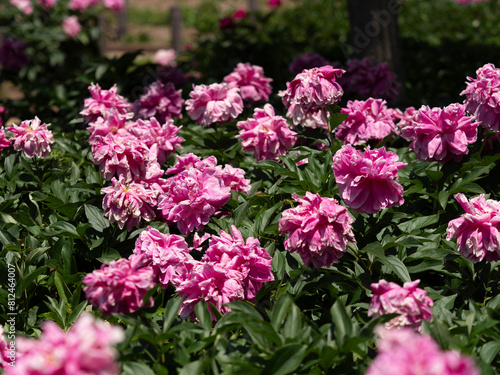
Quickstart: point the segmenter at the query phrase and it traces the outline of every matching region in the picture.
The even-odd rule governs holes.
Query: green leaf
[[[178,298],[171,298],[166,304],[163,316],[163,332],[167,332],[178,315],[179,309],[182,303],[182,298],[176,297]]]
[[[79,317],[83,312],[87,306],[87,301],[83,301],[75,307],[71,313],[68,319],[68,325],[73,325],[73,324]]]
[[[121,374],[124,375],[155,375],[155,374],[152,369],[148,366],[142,363],[134,362],[124,362],[122,367],[122,371]]]
[[[282,294],[274,306],[270,318],[271,324],[276,331],[278,331],[282,324],[290,306],[292,302],[292,300],[290,296],[286,294]]]
[[[45,230],[45,234],[49,236],[54,236],[62,234],[68,235],[75,238],[80,238],[80,236],[76,229],[76,227],[72,224],[71,224],[67,222],[59,221],[54,223],[53,223],[48,227]]]
[[[337,299],[330,310],[332,320],[335,325],[334,329],[337,342],[342,348],[346,340],[352,333],[352,323],[345,307],[341,300]]]
[[[36,268],[31,272],[23,277],[19,280],[18,288],[16,291],[16,298],[20,298],[20,297],[27,287],[31,285],[35,279],[46,271],[48,267],[46,266],[42,266]]]
[[[92,205],[84,204],[85,213],[88,220],[92,227],[99,232],[103,232],[104,230],[110,226],[109,220],[104,216],[104,211]]]
[[[378,259],[381,263],[385,265],[397,275],[402,281],[406,282],[410,282],[411,280],[409,273],[406,267],[403,262],[393,255],[390,255],[385,258],[381,259]]]
[[[485,344],[481,347],[480,354],[480,358],[484,361],[489,364],[493,361],[498,354],[500,350],[500,341],[490,341]]]
[[[197,317],[199,321],[199,326],[207,329],[211,329],[212,327],[212,320],[208,305],[205,301],[202,300],[197,303],[194,308]]]
[[[54,276],[54,282],[56,286],[59,295],[65,304],[67,304],[69,300],[71,300],[72,295],[70,291],[59,272],[55,271]]]
[[[281,375],[290,374],[298,368],[302,362],[307,348],[305,345],[299,344],[289,344],[281,347],[277,350],[267,362],[262,374],[269,375]]]
[[[423,216],[415,218],[403,223],[400,223],[398,226],[400,230],[406,233],[411,233],[416,230],[437,223],[439,219],[439,214],[436,214],[428,216]]]

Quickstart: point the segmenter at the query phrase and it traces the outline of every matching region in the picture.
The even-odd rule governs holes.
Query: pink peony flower
[[[272,160],[279,161],[279,155],[285,155],[289,149],[293,147],[296,141],[296,133],[290,129],[284,117],[276,116],[273,106],[266,103],[263,109],[256,108],[254,111],[254,117],[237,123],[237,127],[240,129],[239,134],[235,137],[241,140],[243,151],[252,152],[256,160]]]
[[[455,198],[466,212],[460,217],[449,222],[447,230],[447,239],[457,238],[457,250],[466,258],[474,262],[478,262],[484,259],[488,261],[495,261],[499,259],[500,253],[500,202],[490,199],[486,200],[484,194],[479,195],[478,197],[472,198],[468,201],[464,194],[459,193],[454,195]]]
[[[443,164],[452,159],[460,161],[463,155],[468,153],[468,144],[475,142],[477,137],[478,122],[473,122],[475,118],[466,115],[466,109],[465,105],[456,103],[443,108],[431,108],[427,106],[422,106],[414,115],[408,125],[403,128],[401,132],[402,137],[412,141],[410,147],[410,151],[415,151],[419,160],[438,161]]]
[[[229,89],[234,88],[239,88],[241,97],[245,101],[257,102],[262,101],[267,101],[272,91],[271,85],[272,79],[264,76],[264,72],[262,67],[248,63],[238,63],[236,68],[228,75],[224,77],[224,82],[226,82]]]
[[[42,324],[42,334],[38,339],[18,337],[16,346],[17,354],[14,368],[9,365],[6,369],[6,374],[13,375],[24,375],[28,374],[45,375],[52,375],[56,374],[65,375],[71,374],[76,375],[118,375],[120,372],[118,364],[118,353],[113,346],[124,340],[125,336],[122,328],[94,318],[91,314],[86,313],[81,315],[68,332],[64,332],[54,321],[47,321]]]
[[[401,116],[401,117],[397,123],[398,128],[400,133],[403,129],[411,124],[413,116],[416,114],[417,110],[413,107],[407,107]]]
[[[157,204],[157,197],[162,192],[149,189],[142,183],[138,182],[126,182],[122,174],[118,180],[113,177],[111,181],[112,185],[101,189],[101,194],[105,194],[103,201],[103,209],[111,224],[116,222],[121,230],[125,225],[130,232],[133,227],[139,226],[141,219],[148,221],[152,221],[156,216],[154,209]]]
[[[245,9],[237,9],[233,14],[233,19],[235,19],[236,20],[245,18],[247,15]]]
[[[476,78],[466,77],[469,81],[465,90],[459,94],[467,96],[464,102],[467,112],[471,113],[482,126],[488,130],[500,132],[500,69],[496,68],[493,64],[486,64],[476,71]]]
[[[220,236],[212,236],[210,240],[208,248],[201,260],[211,264],[216,264],[228,270],[233,270],[238,272],[238,282],[242,285],[244,292],[244,300],[253,301],[257,293],[265,282],[273,281],[274,277],[271,271],[272,259],[266,250],[260,246],[260,240],[250,237],[245,240],[242,236],[240,231],[233,225],[231,228],[231,235],[223,231],[220,232]]]
[[[209,168],[216,168],[217,164],[217,160],[213,155],[202,160],[199,156],[189,153],[184,156],[177,156],[177,163],[166,171],[166,174],[177,174],[182,172],[191,168],[195,168],[203,171]]]
[[[316,53],[311,52],[309,53],[303,53],[299,55],[290,63],[288,67],[290,72],[294,75],[300,74],[303,70],[315,68],[327,65],[331,65],[331,63],[322,56]]]
[[[106,9],[109,9],[117,13],[121,11],[122,11],[125,6],[125,1],[127,0],[103,0],[103,4]]]
[[[190,254],[188,246],[184,238],[178,235],[164,234],[151,227],[148,227],[140,233],[139,237],[136,241],[132,257],[139,257],[141,267],[147,266],[152,268],[155,273],[155,278],[160,284],[162,288],[167,288],[173,275],[177,273],[176,269],[182,262],[193,259]]]
[[[279,6],[281,4],[281,0],[268,0],[268,5],[272,8]]]
[[[239,88],[230,88],[224,83],[216,83],[209,85],[193,85],[193,90],[190,94],[190,98],[186,102],[186,108],[192,120],[203,126],[207,126],[216,123],[220,123],[229,122],[235,119],[243,110],[243,102],[241,97]]]
[[[32,0],[10,0],[10,5],[14,6],[20,10],[23,14],[28,15],[32,14],[34,9],[33,5],[31,1]]]
[[[176,66],[176,62],[177,52],[173,49],[160,49],[155,52],[154,60],[155,62],[163,67],[172,67]]]
[[[127,99],[117,94],[117,88],[115,84],[110,90],[102,90],[98,84],[92,84],[88,88],[91,94],[91,98],[84,99],[84,108],[80,113],[84,118],[87,123],[96,121],[100,117],[105,117],[112,108],[120,114],[126,115],[131,108],[130,104]]]
[[[279,230],[283,233],[289,233],[288,237],[284,243],[286,250],[299,253],[306,266],[312,263],[314,267],[318,268],[331,266],[341,258],[349,243],[356,242],[352,230],[353,219],[349,214],[346,208],[338,204],[336,200],[331,198],[325,198],[307,191],[305,196],[301,198],[296,194],[291,195],[300,205],[283,211],[279,224]]]
[[[155,81],[149,86],[145,88],[144,93],[139,99],[134,102],[134,111],[137,117],[144,119],[149,119],[154,116],[159,122],[163,123],[172,118],[182,118],[182,110],[184,103],[181,94],[182,90],[176,90],[172,83],[165,84],[160,81]]]
[[[123,314],[132,313],[143,307],[151,307],[155,303],[151,297],[145,304],[143,300],[149,290],[155,286],[154,277],[154,270],[150,267],[139,267],[140,257],[134,257],[130,259],[123,258],[110,262],[109,265],[103,264],[101,268],[86,275],[83,280],[85,294],[87,299],[94,307],[98,307],[104,316],[108,316],[114,313],[121,313]]]
[[[430,336],[419,334],[408,328],[403,328],[396,331],[378,327],[377,329],[378,341],[377,346],[379,352],[366,371],[366,375],[481,375],[472,358],[463,356],[454,350],[442,351],[439,346]]]
[[[50,9],[54,8],[54,7],[58,0],[36,0],[37,4],[41,6],[42,8],[46,9]]]
[[[6,130],[14,134],[10,139],[10,141],[14,141],[14,150],[19,151],[22,147],[27,158],[31,158],[35,156],[42,158],[48,156],[51,150],[50,146],[55,142],[51,131],[46,128],[51,124],[40,124],[41,122],[39,118],[35,116],[35,119],[22,121],[20,125],[16,125],[6,128]]]
[[[395,328],[408,327],[420,332],[422,320],[431,321],[433,316],[432,312],[430,308],[433,304],[432,299],[428,297],[426,291],[417,287],[420,280],[404,283],[403,288],[395,283],[381,279],[378,283],[371,283],[372,294],[368,310],[368,317],[377,317],[388,314],[400,314],[399,316],[392,319],[384,325],[388,328]]]
[[[3,125],[1,128],[0,126],[0,151],[5,148],[10,146],[11,142],[11,139],[7,139],[6,136]]]
[[[181,233],[185,235],[191,233],[195,228],[201,230],[209,222],[210,218],[215,212],[229,201],[230,197],[230,188],[226,186],[219,173],[217,173],[215,168],[208,168],[202,171],[196,168],[190,168],[167,179],[165,192],[159,196],[158,203],[158,209],[160,209],[165,220],[170,223],[176,223]]]
[[[365,143],[371,140],[379,141],[397,130],[397,128],[393,120],[392,112],[388,110],[385,100],[369,98],[365,101],[348,101],[347,108],[342,108],[341,113],[348,114],[348,118],[336,128],[335,136],[346,143],[354,145]]]
[[[220,173],[220,177],[222,181],[225,186],[230,188],[230,190],[238,192],[243,193],[243,192],[248,194],[251,188],[250,180],[246,179],[244,170],[240,168],[235,168],[228,164],[227,163],[224,167],[218,166],[217,169]]]
[[[126,137],[131,135],[129,129],[135,129],[135,123],[130,122],[133,114],[131,113],[122,114],[112,108],[105,113],[102,117],[98,117],[95,121],[89,123],[87,129],[90,133],[89,141],[91,145],[99,141],[99,139],[109,134],[116,135],[120,137]]]
[[[281,97],[284,105],[288,108],[287,115],[295,125],[302,124],[306,112],[316,112],[329,106],[335,104],[340,100],[343,93],[342,89],[336,80],[336,77],[340,77],[345,70],[340,69],[336,69],[328,65],[322,67],[305,70],[299,74],[289,83],[287,83],[287,90],[278,92]]]
[[[357,212],[374,213],[385,208],[402,205],[404,201],[403,196],[403,187],[394,180],[398,178],[397,171],[408,164],[398,161],[397,153],[386,151],[385,147],[378,149],[366,149],[363,154],[350,145],[345,145],[333,156],[333,172],[339,188],[339,194],[348,206]]]
[[[30,60],[28,56],[25,51],[27,43],[23,41],[13,39],[10,37],[6,37],[0,47],[0,65],[2,65],[4,69],[14,72],[19,72],[23,66],[27,65]]]
[[[4,328],[1,324],[0,327],[0,369],[6,370],[9,366],[9,365],[15,357],[12,356],[12,354],[16,354],[15,345],[13,349],[10,341],[7,341],[6,337],[4,334]]]
[[[69,38],[74,38],[81,30],[81,26],[78,20],[77,16],[73,15],[73,16],[66,17],[63,21],[62,26],[64,32],[68,37]]]
[[[68,6],[70,10],[77,10],[82,12],[86,10],[87,8],[95,6],[99,4],[100,0],[70,0],[70,2]]]

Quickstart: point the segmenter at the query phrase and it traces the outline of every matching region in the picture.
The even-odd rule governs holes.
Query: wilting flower
[[[466,115],[466,107],[462,104],[455,103],[443,108],[431,108],[427,106],[423,106],[416,112],[407,125],[401,131],[401,136],[411,141],[410,150],[415,152],[419,160],[436,161],[444,163],[452,159],[459,161],[463,155],[468,153],[468,144],[475,142],[477,137],[477,130],[479,123],[474,121],[474,117]]]
[[[116,375],[120,373],[117,361],[119,354],[113,346],[124,340],[125,336],[122,328],[94,318],[91,314],[86,313],[81,315],[66,334],[54,321],[46,321],[42,323],[42,334],[38,339],[21,337],[17,338],[15,367],[6,366],[6,374],[17,375],[35,374],[40,375],[51,375],[55,374],[66,375],[72,374],[77,375],[89,374],[96,375]]]
[[[155,278],[163,288],[167,288],[172,277],[176,272],[178,265],[184,261],[193,259],[189,252],[190,250],[184,238],[178,235],[164,234],[151,227],[148,227],[140,233],[139,237],[135,243],[134,253],[133,257],[140,257],[139,267],[150,266],[155,273]]]
[[[240,89],[240,94],[243,100],[255,102],[262,101],[267,101],[272,91],[271,85],[272,79],[264,76],[264,72],[262,67],[248,63],[238,63],[236,68],[228,75],[224,77],[224,82],[226,82],[229,89],[236,87]]]
[[[125,115],[128,113],[131,108],[130,104],[127,99],[117,93],[116,83],[110,90],[102,90],[99,85],[93,83],[87,88],[91,94],[91,97],[84,100],[84,108],[80,113],[84,118],[87,123],[96,121],[100,117],[105,117],[111,109],[113,109],[120,114]]]
[[[154,117],[159,121],[163,123],[172,118],[182,118],[182,110],[184,102],[181,95],[182,90],[175,90],[175,86],[171,83],[164,84],[160,81],[155,81],[149,86],[145,88],[144,93],[139,99],[134,102],[134,112],[139,118],[146,119]]]
[[[24,41],[15,40],[10,37],[6,37],[3,41],[3,43],[0,47],[0,64],[7,70],[14,72],[18,72],[24,66],[28,64],[29,58],[25,51],[27,43]]]
[[[106,8],[118,13],[119,12],[125,7],[125,1],[127,0],[103,0],[103,6]]]
[[[62,28],[66,35],[70,38],[74,38],[81,30],[81,26],[78,20],[77,16],[73,15],[65,18],[62,23]]]
[[[186,102],[186,108],[192,120],[196,121],[196,123],[205,126],[215,123],[222,123],[234,120],[243,110],[243,102],[241,97],[239,88],[230,88],[224,83],[216,83],[209,85],[193,85],[193,90],[190,94],[190,98]]]
[[[495,261],[499,259],[500,253],[500,202],[490,199],[486,200],[484,194],[479,195],[478,197],[472,198],[468,201],[464,194],[459,193],[454,195],[455,198],[466,212],[460,217],[449,222],[447,230],[447,239],[457,238],[457,250],[466,258],[474,262],[478,262],[484,259],[488,261]]]
[[[310,69],[327,65],[331,65],[331,63],[322,56],[313,52],[308,53],[303,53],[298,56],[290,63],[288,67],[290,72],[294,75],[301,73],[305,69]]]
[[[51,150],[50,146],[55,142],[51,131],[46,128],[51,124],[40,124],[41,122],[39,118],[35,116],[35,119],[22,121],[22,122],[19,126],[15,125],[7,128],[6,130],[14,134],[10,139],[10,141],[14,141],[14,150],[19,151],[22,147],[27,158],[31,158],[35,156],[42,158],[48,156]]]
[[[432,312],[430,308],[433,304],[432,298],[428,297],[426,291],[417,287],[421,280],[417,280],[405,283],[402,287],[395,283],[381,279],[378,283],[372,283],[371,288],[372,294],[368,310],[368,317],[377,317],[388,314],[400,314],[399,316],[392,319],[384,325],[388,328],[394,328],[407,327],[412,328],[416,331],[421,331],[421,326],[422,320],[431,321],[433,316]]]
[[[140,257],[135,257],[131,259],[122,258],[103,265],[100,269],[95,270],[84,277],[83,282],[85,286],[83,289],[87,299],[93,306],[98,307],[104,316],[108,316],[113,313],[121,313],[123,314],[132,313],[143,307],[151,307],[155,303],[151,297],[145,304],[143,300],[149,290],[155,286],[154,277],[154,270],[150,267],[139,267]]]
[[[403,328],[399,330],[387,330],[382,325],[376,328],[378,338],[377,342],[378,354],[367,369],[366,375],[481,375],[472,358],[464,356],[454,350],[442,351],[438,344],[429,336],[424,334],[419,334],[408,328]]]
[[[398,176],[397,171],[408,164],[398,161],[398,156],[394,152],[386,151],[385,147],[377,149],[366,149],[363,154],[350,145],[345,145],[334,155],[332,168],[338,186],[340,195],[347,205],[357,212],[375,213],[382,209],[395,206],[399,206],[404,203],[403,194],[403,187],[397,182]]]
[[[105,212],[105,216],[109,219],[110,223],[116,222],[121,230],[126,226],[128,231],[131,231],[133,227],[139,226],[141,219],[147,221],[152,221],[156,216],[154,209],[157,203],[157,198],[161,191],[150,190],[142,182],[126,182],[122,174],[118,180],[113,177],[111,181],[112,185],[101,189],[101,194],[106,194],[103,199],[103,208]]]
[[[20,10],[23,14],[28,15],[32,14],[34,9],[33,5],[31,1],[32,0],[10,0],[10,4],[14,6]],[[1,57],[1,52],[0,55]]]
[[[335,199],[322,197],[307,191],[305,196],[301,198],[295,194],[291,197],[301,204],[296,207],[285,210],[279,222],[279,229],[283,234],[288,233],[289,235],[284,244],[286,250],[299,253],[306,266],[312,263],[315,268],[330,267],[340,259],[350,242],[355,242],[352,226],[353,219],[348,213],[346,208],[338,204]]]
[[[237,127],[240,129],[239,134],[236,138],[240,139],[242,143],[242,150],[252,153],[257,160],[272,160],[279,161],[279,155],[284,155],[294,146],[296,139],[296,133],[290,129],[284,117],[276,116],[273,106],[266,103],[263,109],[257,108],[254,111],[254,117],[237,123]]]
[[[476,71],[476,78],[467,77],[468,81],[466,89],[460,93],[466,96],[465,103],[467,111],[472,114],[483,127],[489,130],[499,132],[500,130],[500,69],[491,64],[486,64]]]
[[[321,67],[305,70],[297,75],[290,83],[287,83],[287,87],[285,91],[280,91],[278,95],[282,97],[283,104],[288,108],[287,113],[287,117],[291,118],[295,125],[301,124],[304,120],[306,112],[316,112],[329,106],[337,103],[344,92],[336,80],[336,77],[340,77],[345,70],[340,69],[336,69],[329,65]]]
[[[11,142],[11,139],[7,139],[6,136],[3,125],[1,128],[0,126],[0,151],[5,148],[10,146]]]
[[[176,61],[175,60],[177,56],[176,50],[172,49],[160,49],[158,50],[157,50],[154,57],[154,61],[158,64],[164,67],[170,66],[172,67],[176,65]]]
[[[347,107],[341,109],[341,113],[349,114],[347,119],[340,124],[336,129],[335,136],[346,143],[354,145],[367,142],[371,140],[379,141],[388,135],[397,130],[392,114],[388,109],[385,100],[369,98],[365,101],[348,101]]]

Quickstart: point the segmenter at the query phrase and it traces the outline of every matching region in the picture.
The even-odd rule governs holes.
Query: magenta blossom
[[[113,346],[124,340],[125,336],[122,328],[94,318],[91,314],[85,313],[80,316],[66,334],[54,321],[46,321],[42,323],[42,334],[38,339],[22,337],[17,337],[15,366],[6,366],[6,374],[13,375],[56,375],[118,375],[120,371],[117,361],[119,354]]]
[[[225,186],[230,188],[230,190],[238,192],[243,193],[243,192],[248,194],[251,188],[250,180],[245,178],[245,171],[240,168],[235,168],[228,164],[223,167],[221,166],[217,166],[217,170],[220,174],[220,178]]]
[[[115,12],[116,13],[120,12],[125,6],[125,4],[126,0],[103,0],[103,6],[107,9],[109,9]]]
[[[84,107],[80,114],[87,123],[96,121],[100,117],[105,117],[111,109],[113,109],[120,114],[125,115],[128,113],[131,108],[130,104],[127,99],[117,93],[116,83],[110,90],[104,90],[100,88],[99,84],[92,84],[87,88],[91,94],[91,97],[84,100]]]
[[[385,147],[377,149],[367,149],[362,153],[350,145],[345,145],[334,155],[332,169],[339,188],[339,194],[348,206],[357,212],[363,212],[372,214],[389,207],[398,206],[404,204],[403,193],[403,187],[397,182],[399,169],[403,168],[408,163],[398,162],[398,156],[394,152],[386,151]]]
[[[73,15],[74,16],[69,16],[64,19],[62,23],[62,27],[64,32],[68,38],[74,38],[81,30],[81,26],[78,20],[77,16]]]
[[[224,83],[216,83],[209,85],[203,85],[193,86],[193,90],[190,94],[190,98],[186,102],[186,108],[192,120],[203,126],[207,126],[214,123],[222,123],[234,120],[243,110],[243,102],[241,97],[239,88],[230,88]]]
[[[8,341],[7,340],[4,334],[4,328],[1,324],[0,327],[0,369],[6,370],[9,365],[12,361],[9,357],[11,357],[11,354],[16,354],[16,350],[15,345],[13,345]]]
[[[488,130],[500,132],[500,69],[491,64],[486,64],[476,71],[476,78],[466,77],[469,81],[465,90],[460,93],[466,96],[465,103],[467,112],[471,113],[481,125]]]
[[[397,128],[393,120],[392,112],[388,110],[385,100],[369,98],[365,101],[348,101],[347,108],[342,108],[341,113],[348,114],[348,118],[336,128],[335,135],[340,140],[353,145],[362,144],[372,140],[379,141],[397,130]]]
[[[478,262],[484,259],[488,261],[495,261],[499,259],[500,253],[500,202],[490,199],[486,200],[484,194],[478,196],[469,200],[462,193],[453,195],[466,212],[460,217],[449,222],[447,230],[447,240],[457,237],[457,250],[466,258],[474,262]]]
[[[0,47],[0,64],[7,70],[14,72],[19,72],[22,67],[28,64],[30,60],[28,56],[25,51],[27,43],[23,41],[13,39],[10,37],[6,37],[3,41],[3,43]]]
[[[381,325],[375,329],[378,336],[377,344],[378,354],[367,369],[365,375],[481,375],[472,358],[464,356],[454,350],[442,351],[438,344],[428,335],[419,334],[408,328],[402,328],[399,330],[388,330]]]
[[[101,189],[101,194],[105,194],[103,201],[103,208],[105,212],[105,216],[109,219],[110,223],[116,222],[121,230],[125,226],[129,232],[134,227],[139,226],[141,219],[147,221],[152,221],[156,216],[154,209],[157,204],[157,198],[161,191],[152,190],[140,182],[126,182],[122,174],[118,180],[113,177],[111,181],[113,185]]]
[[[239,135],[235,137],[242,141],[242,150],[252,153],[257,160],[272,160],[279,161],[279,155],[285,155],[289,149],[293,147],[296,141],[296,133],[290,129],[285,118],[275,115],[274,109],[271,104],[266,104],[263,109],[257,108],[254,111],[254,117],[237,123],[237,126],[240,130]]]
[[[6,134],[5,133],[3,125],[1,128],[0,126],[0,151],[5,148],[10,146],[11,142],[11,139],[6,138]]]
[[[171,168],[167,169],[166,174],[177,174],[182,172],[191,168],[195,168],[203,171],[209,168],[215,168],[217,165],[217,159],[213,156],[202,159],[198,156],[192,153],[189,153],[183,156],[177,156],[177,163]]]
[[[99,4],[100,0],[70,0],[70,2],[68,6],[70,10],[77,10],[82,12],[86,10],[87,8],[95,6]]]
[[[317,194],[307,193],[302,199],[294,193],[292,198],[299,202],[299,206],[285,210],[279,222],[279,229],[283,234],[288,233],[289,235],[284,244],[286,250],[299,253],[306,266],[312,263],[314,267],[318,268],[331,266],[341,258],[349,243],[356,242],[352,230],[353,219],[349,214],[346,208],[338,204],[335,199],[322,197]]]
[[[419,160],[438,161],[443,164],[452,159],[460,161],[463,155],[468,153],[468,144],[475,142],[477,137],[477,130],[479,123],[475,121],[473,117],[466,114],[466,107],[462,104],[455,103],[443,108],[431,108],[427,106],[422,106],[412,117],[408,124],[401,131],[401,136],[411,141],[410,150],[415,152]]]
[[[36,0],[37,4],[41,6],[42,8],[47,9],[52,9],[56,4],[58,0]]]
[[[86,275],[83,280],[85,294],[87,299],[93,306],[98,307],[104,316],[108,316],[114,313],[121,313],[123,314],[132,313],[143,307],[151,307],[155,303],[151,297],[145,304],[143,300],[149,290],[155,286],[154,277],[154,270],[150,267],[139,267],[140,257],[135,257],[131,259],[122,258],[111,262],[108,264],[103,264],[101,268]]]
[[[98,117],[95,121],[89,123],[87,129],[90,133],[89,142],[92,145],[101,141],[101,138],[109,134],[116,135],[120,137],[130,137],[131,133],[128,130],[135,128],[135,123],[132,123],[131,119],[133,115],[132,113],[121,114],[116,109],[111,109],[105,113],[104,113],[102,117]]]
[[[14,150],[19,151],[22,147],[27,158],[31,158],[35,156],[42,158],[48,156],[51,150],[51,146],[54,142],[53,134],[47,128],[51,124],[40,124],[41,122],[39,118],[35,116],[35,119],[22,121],[20,125],[15,125],[7,128],[6,130],[14,134],[10,139],[10,141],[14,141]]]
[[[280,91],[278,95],[282,97],[283,104],[288,108],[287,113],[287,117],[291,118],[293,123],[297,125],[302,123],[306,112],[315,112],[337,103],[341,98],[343,91],[337,81],[336,83],[336,78],[341,76],[344,70],[340,69],[336,69],[328,65],[322,67],[305,70],[297,75],[290,83],[287,83],[287,87],[285,91]]]
[[[417,287],[420,280],[405,283],[402,287],[395,283],[381,279],[378,283],[371,283],[372,294],[370,304],[368,310],[368,317],[377,317],[388,314],[401,314],[384,324],[388,328],[399,327],[408,327],[420,332],[422,320],[431,321],[433,316],[432,312],[430,308],[433,304],[432,299],[428,297],[426,291]]]
[[[240,94],[243,100],[252,102],[267,101],[272,91],[271,85],[272,79],[264,76],[264,72],[262,67],[248,63],[238,63],[236,68],[228,75],[224,77],[224,80],[227,84],[229,89],[236,87],[240,89]]]
[[[182,118],[182,110],[184,103],[181,94],[182,90],[176,90],[173,84],[169,82],[165,84],[160,81],[155,81],[149,86],[145,88],[144,93],[139,99],[134,102],[134,112],[138,118],[147,119],[154,117],[160,122],[163,123],[172,118]]]

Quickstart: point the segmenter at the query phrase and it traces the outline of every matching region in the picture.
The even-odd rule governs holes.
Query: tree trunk
[[[404,74],[402,66],[400,51],[399,31],[397,17],[402,8],[402,4],[397,0],[348,0],[348,10],[351,29],[350,34],[350,51],[346,51],[346,57],[360,59],[367,57],[377,63],[386,62],[391,70],[397,75],[399,81],[402,82],[404,78]]]

